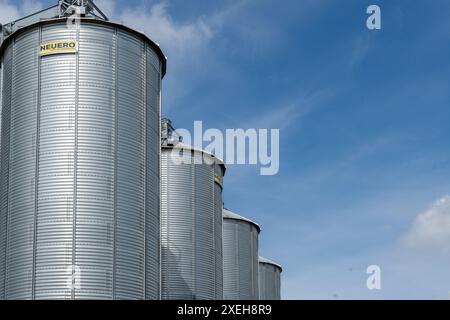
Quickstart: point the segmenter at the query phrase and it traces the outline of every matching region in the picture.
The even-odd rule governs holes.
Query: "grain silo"
[[[223,285],[222,228],[222,183],[225,172],[224,162],[205,151],[196,149],[188,145],[181,143],[169,120],[162,120],[161,186],[161,293],[162,299],[192,299],[211,300],[223,298]]]
[[[160,295],[160,233],[159,210],[160,109],[161,79],[165,74],[166,60],[159,46],[144,35],[123,25],[110,22],[91,1],[61,0],[55,6],[4,26],[0,50],[2,87],[1,91],[0,216],[0,299],[158,299]]]
[[[224,273],[224,299],[229,300],[259,300],[258,281],[258,238],[260,230],[259,225],[252,221],[228,210],[224,208],[223,213],[223,245]]]
[[[281,295],[280,291],[281,289],[281,277],[282,267],[276,263],[268,259],[259,256],[259,300],[281,300]]]

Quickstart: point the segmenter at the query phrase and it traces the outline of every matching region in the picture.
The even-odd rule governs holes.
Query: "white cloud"
[[[39,1],[33,0],[23,0],[20,9],[22,16],[25,16],[39,11],[43,9],[45,9],[44,8],[43,4]]]
[[[192,55],[193,51],[197,50],[207,43],[211,39],[213,34],[211,26],[201,16],[193,21],[181,22],[176,22],[168,12],[168,4],[164,1],[155,4],[148,9],[144,7],[126,7],[122,10],[118,9],[116,0],[98,0],[94,3],[112,20],[118,20],[126,25],[139,30],[145,33],[154,41],[160,43],[164,51],[172,60],[185,58]],[[0,0],[0,23],[6,23],[12,21],[18,18],[43,9],[43,3],[37,0],[24,0],[18,5],[6,0]]]
[[[114,14],[110,16],[112,20],[117,20],[130,27],[145,33],[150,38],[157,43],[159,43],[164,53],[168,58],[168,72],[164,82],[164,92],[171,92],[164,99],[166,112],[171,108],[183,102],[183,97],[194,89],[198,80],[211,69],[205,68],[205,64],[217,71],[217,67],[211,67],[210,44],[215,33],[208,18],[199,16],[188,20],[181,21],[173,18],[166,1],[161,1],[149,7],[130,7],[119,10],[118,5]]]
[[[213,33],[209,25],[201,17],[192,22],[180,23],[173,20],[167,10],[167,3],[161,2],[154,5],[148,10],[142,8],[134,9],[127,8],[121,13],[119,13],[119,19],[129,26],[142,31],[155,41],[161,44],[164,51],[170,56],[177,58],[187,57],[194,51],[202,46],[211,38]]]
[[[5,0],[0,0],[0,23],[4,24],[8,23],[17,19],[39,11],[44,8],[43,3],[37,0],[24,0],[17,4],[13,2]]]
[[[166,98],[166,109],[194,88],[197,79],[202,78],[202,73],[208,73],[210,69],[204,68],[206,60],[211,59],[209,48],[210,43],[216,31],[222,28],[213,23],[211,16],[207,17],[199,16],[182,21],[174,18],[170,11],[168,1],[163,0],[153,2],[149,5],[146,3],[140,6],[120,6],[118,0],[96,0],[95,4],[112,20],[143,32],[154,41],[160,44],[163,51],[169,61],[169,72],[165,79],[165,89],[172,94]],[[6,23],[24,16],[43,7],[41,0],[26,0],[13,2],[12,0],[0,0],[0,23]]]
[[[96,0],[95,3],[95,4],[109,19],[114,20],[115,16],[116,4],[115,0]]]
[[[412,248],[420,248],[433,249],[446,252],[450,251],[450,196],[446,195],[437,201],[426,211],[418,215],[409,231],[403,239],[403,244]]]
[[[20,17],[20,13],[18,8],[14,5],[10,4],[8,1],[4,1],[0,0],[0,23],[4,24],[14,20]]]

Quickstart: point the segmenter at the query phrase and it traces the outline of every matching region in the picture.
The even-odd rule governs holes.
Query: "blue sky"
[[[261,223],[260,253],[284,266],[282,296],[287,299],[411,298],[450,299],[450,170],[450,42],[450,2],[446,0],[420,1],[309,0],[285,1],[251,0],[127,1],[97,0],[97,4],[107,12],[112,18],[143,31],[161,45],[168,58],[168,71],[163,83],[163,113],[172,119],[176,127],[192,128],[194,120],[201,120],[208,128],[281,128],[280,173],[275,176],[260,176],[258,167],[230,166],[225,179],[225,201],[226,207]],[[6,22],[11,17],[57,1],[24,1],[18,4],[0,0],[0,22]],[[382,290],[370,292],[366,287],[366,267],[373,264],[380,265],[382,272]],[[367,6],[378,4],[382,12],[382,31],[370,31],[365,27]]]

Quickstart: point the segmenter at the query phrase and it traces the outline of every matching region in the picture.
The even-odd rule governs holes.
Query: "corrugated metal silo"
[[[280,291],[281,289],[281,277],[282,267],[274,262],[268,259],[259,256],[259,300],[281,300],[281,295]]]
[[[202,150],[198,150],[174,140],[170,133],[164,137],[164,132],[170,127],[169,131],[173,130],[167,120],[163,120],[163,142],[161,158],[161,241],[162,248],[161,267],[161,293],[162,299],[192,299],[211,300],[223,298],[223,277],[222,270],[223,266],[222,249],[222,184],[225,167],[221,160]],[[178,162],[178,157],[172,155],[184,152],[185,157],[183,163]]]
[[[165,58],[158,46],[144,35],[124,26],[86,14],[80,21],[79,28],[69,28],[64,14],[57,11],[57,17],[44,20],[40,19],[9,34],[2,43],[0,51],[2,67],[2,97],[0,179],[0,298],[9,299],[159,299],[160,265],[159,240],[160,235],[159,208],[160,109],[161,79],[165,72]],[[61,9],[51,7],[45,14]],[[92,10],[88,5],[84,10]]]
[[[260,230],[259,225],[252,221],[228,210],[224,208],[223,213],[224,222],[223,227],[224,285],[224,299],[229,300],[259,300],[258,283],[258,238]]]

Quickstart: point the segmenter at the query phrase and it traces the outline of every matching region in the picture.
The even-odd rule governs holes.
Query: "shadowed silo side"
[[[280,300],[281,298],[280,289],[281,291],[281,277],[282,267],[275,263],[270,260],[260,257],[259,258],[259,300]]]
[[[162,299],[189,299],[214,300],[223,298],[222,257],[222,182],[225,169],[223,162],[205,151],[195,149],[185,144],[170,141],[171,137],[164,137],[164,127],[171,124],[166,119],[163,123],[163,142],[161,158],[161,235],[162,256],[161,261],[161,293]],[[175,153],[179,155],[182,151],[185,156],[182,163],[177,162],[178,158],[171,157]],[[207,162],[203,161],[203,156]]]
[[[259,300],[258,281],[258,239],[260,228],[257,224],[250,220],[223,208],[223,235],[224,277],[224,299],[229,300]]]
[[[81,18],[79,29],[67,27],[66,18],[57,18],[37,22],[17,30],[8,36],[2,44],[0,51],[2,67],[2,98],[0,176],[0,298],[11,299],[158,299],[160,278],[159,233],[160,228],[159,215],[160,94],[162,77],[165,71],[165,59],[159,47],[143,35],[126,27],[103,20],[91,18]],[[57,51],[60,46],[72,46],[68,52]]]

